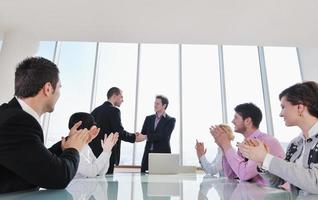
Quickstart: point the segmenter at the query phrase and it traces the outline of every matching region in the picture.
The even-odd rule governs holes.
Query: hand
[[[77,133],[78,128],[81,126],[82,122],[83,121],[78,121],[78,122],[74,124],[72,128],[71,128],[68,136],[70,137],[71,136]]]
[[[238,143],[238,146],[242,146],[240,145],[245,144],[252,147],[255,147],[261,144],[259,140],[248,138],[249,139],[245,139],[243,143]],[[265,145],[266,152],[269,153],[269,148],[267,144],[263,143],[263,145]]]
[[[202,142],[198,142],[198,140],[196,140],[196,144],[195,147],[197,154],[198,159],[199,159],[204,155],[205,155],[207,151],[208,150],[204,148],[204,143]]]
[[[119,134],[117,131],[114,135],[114,133],[109,134],[108,138],[106,133],[104,136],[104,140],[101,140],[101,145],[103,149],[104,152],[111,152],[111,151],[113,147],[116,143],[118,140]]]
[[[210,132],[213,137],[214,137],[215,143],[225,151],[231,147],[231,142],[229,138],[225,132],[221,127],[217,126],[211,126],[210,128]]]
[[[79,151],[86,145],[94,139],[98,134],[100,130],[100,128],[95,127],[97,126],[93,126],[89,129],[91,130],[83,129],[77,130],[80,125],[83,122],[79,121],[71,128],[68,137],[67,141],[66,138],[62,137],[61,147],[63,151],[68,148],[74,148],[78,150]]]
[[[74,148],[78,150],[79,151],[86,145],[88,144],[89,138],[89,133],[88,135],[89,130],[85,129],[82,129],[73,131],[73,129],[72,134],[71,133],[66,141],[66,138],[62,137],[61,146],[61,147],[63,151],[66,149],[70,148]]]
[[[100,130],[100,128],[95,127],[97,126],[92,126],[89,131],[88,134],[89,134],[88,143],[90,143],[98,134]],[[68,137],[72,137],[71,136],[76,134],[80,131],[77,129],[81,126],[82,122],[83,121],[78,121],[80,122],[75,123],[71,129],[70,130]]]
[[[138,133],[137,131],[136,136],[136,140],[134,141],[139,142],[141,142],[147,139],[147,135],[143,135],[142,133]]]
[[[243,156],[251,160],[253,160],[259,163],[262,163],[264,160],[266,156],[266,155],[269,151],[269,147],[265,144],[259,140],[256,140],[248,139],[242,143],[239,144],[238,147]]]

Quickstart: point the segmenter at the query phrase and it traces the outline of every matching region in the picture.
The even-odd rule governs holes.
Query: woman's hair
[[[316,82],[312,81],[307,81],[302,83],[298,83],[284,90],[280,93],[279,97],[280,101],[283,97],[286,97],[287,101],[289,101],[292,105],[296,105],[301,104],[307,107],[310,114],[316,117],[318,117],[318,85]]]
[[[97,125],[96,124],[94,117],[91,114],[83,112],[77,112],[72,115],[69,120],[69,129],[71,129],[77,122],[82,121],[82,123],[80,127],[77,129],[83,129],[85,128],[90,129],[93,125]]]

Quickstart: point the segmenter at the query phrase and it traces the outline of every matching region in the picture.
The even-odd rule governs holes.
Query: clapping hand
[[[63,151],[68,148],[74,148],[78,150],[79,151],[93,139],[97,136],[100,130],[100,128],[95,127],[97,126],[92,126],[89,130],[85,128],[86,129],[78,129],[82,123],[83,122],[79,121],[71,128],[68,137],[67,141],[66,138],[62,137],[61,146],[61,147]]]
[[[247,139],[243,142],[238,144],[239,151],[241,152],[243,156],[251,160],[261,163],[264,161],[266,155],[269,151],[269,147],[261,141],[257,139]]]
[[[196,143],[195,148],[197,153],[198,159],[202,158],[200,157],[206,154],[207,150],[204,146],[204,143],[202,142],[198,142],[198,140],[196,140]]]
[[[107,138],[107,134],[104,135],[104,140],[101,140],[101,145],[103,149],[104,152],[111,152],[111,151],[113,147],[116,143],[118,140],[119,135],[117,131],[116,133],[111,133]]]
[[[217,126],[211,126],[210,128],[210,132],[214,139],[216,144],[224,150],[222,151],[224,151],[231,147],[231,141],[226,133],[221,127],[216,125]]]

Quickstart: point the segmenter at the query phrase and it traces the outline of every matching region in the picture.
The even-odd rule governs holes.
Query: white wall
[[[64,41],[68,40],[85,41],[144,43],[220,44],[237,45],[276,46],[318,47],[318,24],[317,0],[231,0],[127,0],[98,0],[92,1],[66,0],[28,0],[26,4],[21,3],[21,0],[0,0],[0,30],[27,30],[37,34],[41,40],[53,40]]]
[[[313,80],[317,82],[318,82],[318,48],[298,48],[300,63],[302,67],[303,80]]]
[[[13,97],[14,93],[14,74],[17,64],[27,57],[36,54],[39,45],[39,41],[32,34],[25,32],[21,32],[15,31],[17,32],[8,32],[4,34],[2,48],[0,52],[0,86],[1,90],[0,97],[0,104],[9,101]]]

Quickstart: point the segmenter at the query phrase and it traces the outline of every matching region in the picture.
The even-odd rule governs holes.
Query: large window
[[[140,72],[139,87],[138,106],[137,131],[141,131],[145,116],[154,114],[154,106],[155,96],[159,94],[165,95],[169,100],[169,104],[166,111],[168,115],[176,118],[176,124],[170,140],[172,153],[179,153],[179,115],[179,101],[180,103],[179,96],[179,62],[178,45],[164,44],[141,44],[140,61]],[[145,144],[143,142],[136,144],[136,164],[139,165],[142,157]]]
[[[58,64],[60,72],[60,78],[62,86],[60,98],[56,104],[54,112],[51,114],[49,124],[47,146],[50,146],[59,140],[64,136],[68,135],[68,120],[71,115],[76,112],[89,112],[90,103],[92,91],[92,86],[94,66],[96,43],[61,42],[60,57]]]
[[[166,113],[176,118],[176,125],[170,141],[173,153],[182,153],[182,165],[199,165],[194,147],[196,139],[205,143],[208,159],[212,161],[217,151],[217,146],[209,132],[209,127],[223,122],[223,117],[228,116],[225,120],[233,127],[231,123],[236,105],[246,102],[252,102],[259,106],[263,113],[263,119],[259,129],[265,132],[271,129],[271,123],[266,121],[264,99],[268,102],[271,110],[274,134],[284,146],[299,133],[299,129],[285,127],[283,120],[279,118],[280,106],[278,95],[282,90],[295,83],[301,81],[300,72],[296,49],[291,47],[264,47],[265,65],[266,70],[260,70],[260,64],[257,46],[224,46],[220,48],[214,45],[194,45],[158,44],[99,43],[79,42],[41,42],[37,55],[53,60],[58,64],[62,86],[61,91],[61,96],[52,114],[48,114],[43,121],[43,127],[46,138],[46,145],[50,146],[68,134],[68,118],[75,112],[89,112],[107,100],[106,93],[110,87],[117,86],[123,90],[124,102],[120,108],[123,126],[127,132],[140,132],[146,116],[154,114],[155,95],[162,94],[168,97],[170,103]],[[121,165],[140,165],[144,149],[145,142],[133,144],[122,141],[121,152]],[[243,139],[242,134],[236,134],[235,142]],[[263,88],[269,90],[269,96],[263,96]],[[227,113],[222,113],[222,107],[227,109]],[[281,77],[288,72],[288,79]],[[221,93],[226,100],[222,103]],[[220,86],[225,83],[225,90]],[[264,77],[268,78],[262,82]],[[219,60],[223,56],[223,60]]]
[[[41,41],[38,49],[38,52],[36,56],[38,56],[46,58],[52,61],[53,61],[54,54],[56,43],[57,42],[49,41],[43,41],[42,43]]]
[[[138,44],[129,44],[101,43],[100,46],[97,79],[96,102],[93,107],[94,108],[100,105],[107,100],[107,90],[114,86],[119,87],[123,91],[124,101],[120,107],[121,113],[122,124],[126,131],[130,132],[134,132],[135,112],[135,106],[137,70],[137,58]],[[121,155],[120,164],[132,165],[133,151],[133,143],[123,142],[121,144]]]
[[[265,59],[267,71],[269,90],[271,105],[275,137],[285,146],[295,137],[299,135],[300,131],[297,127],[286,127],[283,120],[279,116],[281,109],[280,104],[279,97],[278,97],[281,91],[294,84],[301,81],[301,77],[299,65],[297,57],[297,53],[295,48],[289,47],[265,47],[264,49]],[[283,76],[289,76],[287,78]]]
[[[55,49],[57,42],[51,41],[41,41],[39,45],[37,54],[34,56],[38,56],[46,58],[52,61],[54,61],[53,59],[54,57]],[[47,113],[41,116],[41,124],[44,129],[44,140],[46,146],[48,137],[47,132],[47,124],[49,121],[50,114]],[[54,142],[52,141],[51,141],[50,144]]]
[[[226,96],[227,101],[228,121],[231,122],[235,113],[234,108],[237,105],[243,103],[251,102],[258,106],[262,111],[264,117],[260,125],[260,130],[267,132],[266,125],[265,112],[264,105],[262,89],[262,85],[260,75],[260,71],[258,55],[257,47],[249,46],[224,46],[223,50],[224,52],[224,66],[225,74]],[[241,142],[243,138],[241,134],[235,133],[235,141]]]
[[[0,41],[0,52],[2,48],[2,45],[3,41]]]
[[[213,142],[213,138],[209,131],[209,126],[222,123],[222,112],[221,97],[218,52],[218,47],[210,45],[182,45],[182,92],[183,112],[182,110],[183,118],[183,165],[199,165],[195,149],[194,148],[196,139],[201,142],[204,141],[205,146],[207,149],[207,158],[214,158],[217,151],[217,145]]]

